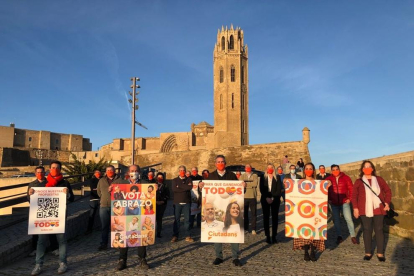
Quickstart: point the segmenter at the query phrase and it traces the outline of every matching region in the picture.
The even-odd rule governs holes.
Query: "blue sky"
[[[302,140],[301,130],[306,126],[311,130],[310,150],[313,161],[317,164],[345,163],[414,149],[413,107],[414,71],[414,2],[410,1],[0,1],[0,125],[7,125],[11,122],[22,128],[81,134],[91,139],[94,149],[110,142],[113,138],[130,137],[130,111],[126,98],[132,76],[141,77],[137,119],[150,129],[137,129],[137,136],[153,137],[162,132],[190,131],[190,125],[204,120],[213,124],[213,88],[212,55],[218,29],[223,25],[239,26],[244,30],[245,42],[249,46],[250,138],[251,144]]]

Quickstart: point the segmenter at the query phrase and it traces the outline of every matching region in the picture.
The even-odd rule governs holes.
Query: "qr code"
[[[37,218],[58,218],[59,210],[59,198],[38,198]]]

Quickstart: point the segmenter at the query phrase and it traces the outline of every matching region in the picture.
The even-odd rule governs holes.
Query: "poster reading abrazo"
[[[116,248],[130,247],[147,246],[155,243],[155,236],[156,206],[155,202],[156,198],[156,190],[154,184],[114,184],[111,195],[111,247]]]
[[[313,180],[311,181],[302,179],[298,180],[288,179],[284,181],[286,195],[285,208],[285,237],[321,240],[326,240],[327,236],[328,190],[327,186],[329,182],[326,180]]]
[[[201,242],[220,243],[244,243],[244,221],[243,217],[244,203],[244,189],[241,181],[204,181],[204,185],[202,193],[202,213],[201,236]]]

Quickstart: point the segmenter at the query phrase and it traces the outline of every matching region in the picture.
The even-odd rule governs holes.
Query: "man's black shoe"
[[[223,261],[223,260],[219,258],[216,258],[213,263],[213,265],[218,265],[224,262]]]
[[[126,264],[126,260],[120,259],[118,262],[117,268],[115,268],[119,271],[123,270],[127,267]]]
[[[234,259],[233,262],[234,265],[237,266],[242,266],[242,265],[239,259]]]
[[[272,244],[276,244],[277,242],[277,241],[276,237],[272,237]]]
[[[342,236],[338,236],[337,238],[337,242],[336,242],[338,245],[343,242],[343,240]]]

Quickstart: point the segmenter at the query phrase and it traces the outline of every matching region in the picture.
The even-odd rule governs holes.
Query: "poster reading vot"
[[[244,203],[244,189],[241,181],[209,181],[205,180],[202,195],[202,214],[201,235],[201,242],[218,243],[244,243],[244,221],[243,217]]]
[[[111,194],[111,247],[116,248],[130,247],[147,246],[155,243],[156,202],[156,188],[155,184],[113,184],[113,188]]]
[[[327,186],[329,182],[326,180],[315,180],[311,181],[303,179],[298,179],[294,180],[290,179],[286,179],[284,182],[286,195],[285,208],[285,237],[321,240],[327,240],[327,234],[328,192]]]
[[[28,233],[29,235],[44,234],[54,234],[65,233],[66,198],[66,195],[63,191],[65,187],[34,187],[35,193],[30,196],[30,203],[29,218]]]

